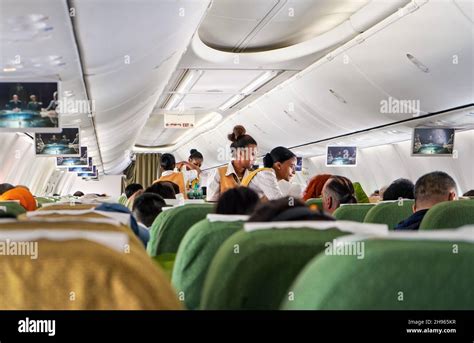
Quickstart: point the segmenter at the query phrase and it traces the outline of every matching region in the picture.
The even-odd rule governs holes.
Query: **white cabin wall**
[[[458,154],[458,158],[448,157],[411,157],[411,141],[405,141],[398,143],[378,146],[358,150],[357,167],[325,167],[325,156],[321,156],[305,159],[303,166],[307,169],[309,178],[321,173],[335,174],[345,176],[354,182],[358,181],[369,195],[375,190],[388,185],[397,178],[407,178],[415,182],[420,176],[433,171],[444,171],[453,177],[457,184],[459,195],[474,188],[474,165],[472,160],[474,148],[474,130],[455,133],[455,148]]]
[[[36,158],[34,150],[34,143],[32,139],[23,134],[11,133],[2,133],[0,136],[0,183],[6,182],[15,185],[26,185],[36,195],[43,195],[44,188],[55,169],[55,162],[54,158],[50,158],[44,157],[40,158]]]
[[[80,191],[86,194],[93,193],[101,194],[105,194],[113,198],[118,198],[121,193],[121,187],[122,175],[105,175],[100,177],[98,181],[91,180],[87,181],[79,177],[75,177],[72,184],[70,188],[71,195],[77,191]]]

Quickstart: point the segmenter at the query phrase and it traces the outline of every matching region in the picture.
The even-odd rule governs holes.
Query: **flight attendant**
[[[188,163],[194,165],[200,176],[202,176],[202,173],[200,169],[202,165],[203,161],[203,156],[199,151],[195,149],[191,149],[190,151],[190,155],[188,159]],[[189,182],[186,185],[187,190],[196,188],[196,185],[200,185],[200,177],[187,181]],[[184,163],[178,163],[178,168],[184,171],[192,170],[191,168]]]
[[[247,134],[246,133],[246,129],[240,125],[234,126],[234,128],[232,133],[228,135],[228,139],[232,142],[230,146],[231,150],[232,160],[225,166],[218,168],[214,171],[214,174],[209,177],[207,185],[207,201],[217,201],[220,195],[230,188],[234,188],[240,185],[243,178],[249,174],[249,170],[252,166],[256,158],[257,152],[257,143],[254,138]]]
[[[260,168],[252,172],[242,180],[242,186],[246,186],[257,192],[257,193],[261,199],[270,200],[278,199],[284,197],[278,183],[281,180],[290,181],[295,174],[297,161],[295,154],[285,147],[276,147],[266,154],[263,160],[264,162],[264,168]]]
[[[176,167],[176,163],[175,158],[172,154],[166,153],[161,156],[161,160],[160,164],[162,173],[160,178],[154,182],[165,181],[169,181],[174,183],[178,185],[181,194],[183,194],[184,198],[187,198],[186,184],[191,180],[198,178],[200,169],[194,165],[188,162],[180,162],[179,166],[186,165],[190,170],[181,171]]]

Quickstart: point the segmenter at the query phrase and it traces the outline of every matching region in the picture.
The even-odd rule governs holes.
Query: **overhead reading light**
[[[278,75],[278,71],[266,71],[242,89],[241,89],[239,93],[231,98],[218,108],[219,110],[224,111],[230,108],[237,103],[254,92],[268,82]]]
[[[329,89],[329,92],[334,96],[342,103],[347,104],[347,101],[341,96],[333,90],[331,89]]]
[[[16,71],[16,68],[14,67],[7,67],[3,68],[3,71],[6,72],[12,72]]]
[[[416,58],[412,55],[410,54],[406,54],[406,56],[409,60],[411,62],[419,69],[425,73],[429,73],[429,68],[422,63]]]
[[[188,70],[179,84],[174,93],[164,107],[165,110],[171,110],[177,107],[184,97],[186,93],[191,90],[202,75],[204,73],[203,70]]]

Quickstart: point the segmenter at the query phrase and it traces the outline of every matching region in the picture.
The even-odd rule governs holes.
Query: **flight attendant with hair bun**
[[[297,159],[294,153],[284,147],[276,147],[264,156],[264,168],[260,168],[250,173],[242,180],[242,186],[248,187],[257,192],[260,198],[264,200],[274,200],[284,197],[278,183],[279,181],[284,180],[289,182],[295,174]]]
[[[217,201],[220,195],[227,190],[233,188],[238,187],[241,183],[243,178],[249,174],[249,170],[254,163],[257,155],[257,143],[254,138],[247,134],[245,129],[242,125],[238,125],[233,128],[233,132],[228,135],[228,139],[232,142],[230,146],[231,150],[232,160],[225,166],[216,169],[213,175],[209,178],[207,186],[207,201]]]

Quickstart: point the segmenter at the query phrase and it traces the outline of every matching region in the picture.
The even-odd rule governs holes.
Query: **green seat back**
[[[430,209],[425,215],[420,225],[420,230],[446,229],[455,228],[465,225],[474,224],[474,201],[469,201],[461,200],[459,201],[448,201],[437,204]]]
[[[294,295],[293,300],[284,299],[282,309],[300,310],[449,310],[474,308],[473,268],[474,254],[474,244],[466,242],[426,240],[403,240],[385,239],[364,241],[365,247],[364,258],[359,260],[352,256],[339,256],[320,254],[307,265],[290,288]],[[457,244],[457,253],[453,253],[453,244]]]
[[[201,309],[210,310],[232,310],[247,309],[252,310],[263,309],[267,310],[278,309],[282,300],[286,295],[286,291],[300,271],[310,259],[325,249],[325,243],[330,241],[339,236],[348,234],[337,229],[319,230],[304,228],[298,229],[291,228],[287,229],[273,229],[257,230],[252,232],[240,231],[234,234],[222,244],[211,263],[205,281],[201,301]]]
[[[7,213],[17,216],[26,212],[25,208],[20,205],[19,203],[12,201],[1,201],[0,204],[0,210],[2,210]]]
[[[364,222],[364,219],[367,213],[375,204],[346,204],[348,205],[343,205],[336,209],[333,215],[337,220],[344,220],[360,222]]]
[[[154,222],[150,230],[150,239],[148,243],[147,250],[148,254],[153,257],[161,254],[168,253],[176,254],[180,243],[185,234],[192,225],[205,218],[208,213],[212,212],[213,208],[213,204],[209,204],[189,204],[178,206],[160,213]]]
[[[127,200],[128,200],[125,194],[121,194],[117,200],[118,203],[122,205],[126,206]]]
[[[315,205],[321,210],[323,210],[322,202],[322,198],[311,198],[306,201],[306,205],[310,206],[311,205]]]
[[[353,184],[355,195],[358,204],[359,203],[369,203],[369,199],[367,195],[359,182],[354,182]]]
[[[43,204],[50,203],[54,203],[58,201],[56,200],[51,198],[45,197],[37,197],[35,198],[36,200],[39,208],[43,206]]]
[[[368,211],[364,220],[365,223],[373,223],[388,224],[389,230],[393,230],[396,225],[413,214],[413,205],[414,201],[412,200],[403,199],[403,201],[385,202],[380,203],[373,207]]]
[[[198,309],[200,304],[202,291],[204,282],[209,266],[217,251],[227,238],[243,228],[243,221],[223,222],[210,222],[207,218],[193,225],[185,235],[179,247],[174,266],[172,277],[172,283],[180,298],[184,300],[186,308],[191,309]]]

